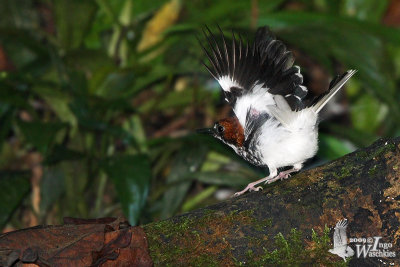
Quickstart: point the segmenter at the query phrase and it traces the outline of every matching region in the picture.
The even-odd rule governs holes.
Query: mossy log
[[[400,222],[400,137],[390,140],[381,140],[367,148],[359,150],[323,166],[302,172],[289,179],[268,186],[261,192],[254,192],[159,222],[149,224],[142,227],[130,227],[124,219],[106,218],[96,220],[66,219],[65,224],[60,226],[44,226],[29,228],[0,235],[0,266],[19,266],[26,263],[34,266],[147,266],[164,266],[344,266],[349,264],[355,266],[400,266],[399,250]],[[350,244],[356,254],[345,262],[342,258],[328,251],[332,246],[333,229],[337,222],[344,218],[348,219],[347,236],[357,243]],[[357,257],[357,246],[371,249],[375,243],[378,249]]]
[[[263,191],[248,193],[240,197],[230,199],[220,203],[165,220],[145,225],[144,229],[148,239],[150,254],[155,266],[291,266],[340,266],[349,264],[355,266],[376,266],[384,263],[400,266],[400,182],[400,137],[389,140],[381,139],[369,147],[352,153],[322,166],[301,172],[286,180],[264,187]],[[390,257],[375,257],[357,258],[355,254],[345,262],[342,258],[327,251],[333,247],[332,238],[336,223],[343,218],[348,219],[347,237],[383,237],[380,241],[391,245],[385,250],[391,252]],[[356,251],[355,243],[349,245]]]

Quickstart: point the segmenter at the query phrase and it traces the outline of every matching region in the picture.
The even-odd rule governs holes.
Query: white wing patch
[[[275,117],[283,126],[289,130],[293,131],[302,129],[307,128],[311,128],[311,129],[315,126],[317,118],[317,114],[313,110],[309,108],[303,109],[299,111],[292,111],[289,105],[283,96],[279,95],[274,95],[273,98],[275,103],[276,104],[268,107],[271,115]]]
[[[289,126],[293,120],[295,116],[295,112],[292,111],[290,107],[286,101],[283,96],[278,95],[274,95],[276,96],[273,96],[275,103],[275,105],[271,105],[269,108],[270,112],[281,124],[287,128],[289,128]]]
[[[268,93],[268,89],[259,85],[254,86],[251,92],[244,95],[238,98],[236,102],[233,110],[240,123],[244,127],[246,124],[246,118],[248,110],[254,110],[254,112],[262,113],[267,112],[269,113],[268,106],[271,105],[275,105],[274,99],[272,94]]]
[[[221,77],[217,80],[220,85],[224,91],[228,91],[229,92],[231,87],[235,87],[242,88],[242,86],[241,86],[229,76],[227,75]]]

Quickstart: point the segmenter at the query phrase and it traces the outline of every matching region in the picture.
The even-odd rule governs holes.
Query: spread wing
[[[294,58],[292,54],[281,41],[276,39],[267,27],[258,28],[253,42],[244,42],[240,36],[236,37],[233,31],[229,41],[225,37],[221,29],[219,28],[220,33],[217,38],[207,27],[204,33],[207,44],[208,50],[202,45],[211,65],[206,67],[213,77],[218,81],[224,92],[226,101],[230,103],[241,125],[245,127],[249,109],[258,116],[266,113],[283,124],[286,128],[291,128],[291,123],[297,119],[298,111],[308,107],[317,114],[336,93],[337,93],[357,70],[349,70],[332,81],[326,93],[316,98],[305,99],[308,92],[307,88],[302,85],[303,77],[298,66],[293,66]],[[260,121],[265,119],[261,116]]]
[[[237,103],[241,98],[248,97],[247,101],[240,102],[248,105],[244,107],[243,117],[251,106],[257,110],[264,109],[266,105],[275,105],[270,95],[282,95],[288,103],[292,110],[299,110],[305,107],[302,100],[307,94],[307,88],[302,85],[303,79],[298,66],[293,66],[294,59],[292,53],[286,49],[285,45],[274,37],[267,27],[262,27],[257,30],[255,38],[253,42],[244,42],[239,35],[238,39],[232,31],[231,41],[227,41],[221,29],[218,39],[206,26],[205,36],[209,47],[209,51],[203,46],[205,52],[211,65],[206,67],[213,77],[218,81],[222,88],[226,99],[232,106],[236,114],[237,112]],[[255,96],[263,101],[262,105],[252,105],[255,99],[251,99],[251,96]]]

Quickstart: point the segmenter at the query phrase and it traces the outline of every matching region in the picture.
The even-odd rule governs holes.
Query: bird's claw
[[[260,186],[256,187],[253,186],[255,185],[248,185],[245,189],[239,192],[237,192],[232,196],[235,197],[239,196],[241,195],[248,191],[259,191],[264,189]]]
[[[260,186],[256,187],[253,187],[249,188],[249,191],[257,191],[262,190],[264,189]]]

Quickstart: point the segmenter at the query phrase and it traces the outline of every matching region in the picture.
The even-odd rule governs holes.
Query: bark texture
[[[267,186],[260,192],[254,192],[159,222],[152,223],[144,226],[149,244],[150,254],[156,266],[253,266],[306,265],[341,266],[345,265],[356,266],[374,266],[392,263],[396,266],[400,266],[399,238],[400,234],[400,138],[379,140],[367,148],[362,149],[322,166],[302,172],[286,180]],[[327,251],[333,247],[332,238],[336,223],[343,218],[348,219],[347,237],[369,238],[381,237],[380,242],[386,244],[389,257],[368,257],[359,259],[355,255],[346,262],[338,256]],[[349,244],[356,252],[356,243]]]

